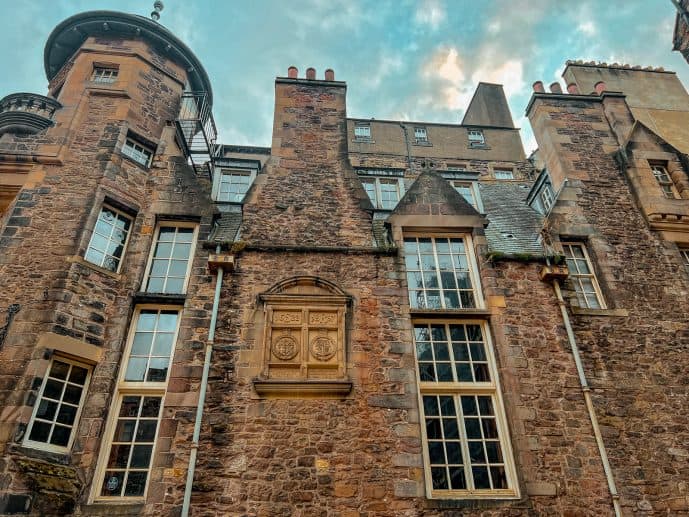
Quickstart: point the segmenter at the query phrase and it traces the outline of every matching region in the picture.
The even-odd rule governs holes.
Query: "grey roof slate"
[[[543,216],[526,204],[526,198],[529,192],[529,185],[510,182],[480,183],[481,198],[489,223],[485,230],[490,251],[509,255],[524,254],[543,256],[544,251],[539,241],[539,236],[543,223]]]
[[[391,214],[408,215],[480,215],[441,175],[433,171],[426,171],[421,174],[407,191]]]
[[[242,215],[241,206],[237,205],[217,205],[217,208],[221,215],[216,219],[215,224],[209,236],[208,241],[216,244],[235,242],[238,232],[242,222]]]

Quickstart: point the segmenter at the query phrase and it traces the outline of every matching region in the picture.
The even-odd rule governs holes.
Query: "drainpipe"
[[[207,388],[217,317],[224,270],[222,266],[218,266],[217,272],[216,283],[211,320],[209,328],[208,338],[205,350],[205,357],[201,382],[194,429],[193,433],[187,477],[185,487],[181,517],[188,517],[189,513],[193,482],[199,444],[202,418]],[[216,253],[220,254],[220,246],[217,246]]]
[[[562,315],[572,353],[576,366],[582,390],[602,462],[612,500],[613,505],[616,517],[622,516],[619,500],[619,496],[608,459],[604,443],[602,438],[592,402],[590,390],[585,374],[581,358],[564,300],[561,291],[558,279],[553,279],[553,285],[557,299]]]
[[[411,150],[408,134],[408,129],[406,125],[400,122],[399,125],[403,130],[406,148],[407,156],[407,160],[410,173],[413,173],[412,167]]]

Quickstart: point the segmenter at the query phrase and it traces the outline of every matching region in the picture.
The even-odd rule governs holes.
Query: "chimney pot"
[[[580,93],[577,85],[575,84],[577,83],[572,82],[567,85],[567,89],[568,93],[573,95],[577,95]]]
[[[594,86],[595,91],[598,95],[602,95],[603,92],[606,91],[606,85],[604,81],[598,81]]]
[[[290,66],[288,69],[288,77],[291,78],[296,79],[298,76],[298,71],[297,67],[293,66]]]
[[[335,79],[335,75],[333,70],[332,69],[328,69],[326,70],[325,71],[325,80],[328,81],[334,81]]]
[[[562,90],[561,86],[559,82],[554,82],[550,84],[550,92],[556,94],[562,94]]]
[[[316,69],[311,67],[306,70],[306,79],[313,80],[317,79],[316,78]]]
[[[545,91],[544,86],[542,81],[537,81],[533,83],[532,88],[533,86],[533,91],[537,93],[545,93]]]

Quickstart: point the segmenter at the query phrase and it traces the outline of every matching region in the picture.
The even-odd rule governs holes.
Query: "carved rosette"
[[[310,349],[312,356],[321,361],[325,362],[331,359],[335,356],[337,349],[337,343],[332,339],[325,336],[320,336],[313,339],[310,344]]]
[[[296,339],[288,335],[282,335],[275,339],[272,344],[272,352],[274,356],[281,360],[286,361],[293,359],[297,354],[299,350],[299,345]]]

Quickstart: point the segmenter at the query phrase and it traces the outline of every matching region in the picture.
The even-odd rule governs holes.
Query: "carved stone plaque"
[[[273,315],[273,321],[276,323],[285,323],[289,324],[292,323],[296,324],[301,322],[301,312],[276,311]]]
[[[311,354],[317,359],[324,362],[330,360],[335,354],[337,350],[337,345],[334,340],[326,336],[318,336],[311,340],[310,346]]]
[[[284,335],[276,337],[272,344],[272,352],[274,356],[281,360],[286,361],[293,359],[297,354],[299,350],[299,345],[296,339],[288,335]]]
[[[309,319],[309,324],[314,325],[333,326],[337,325],[337,313],[327,312],[310,312]]]

